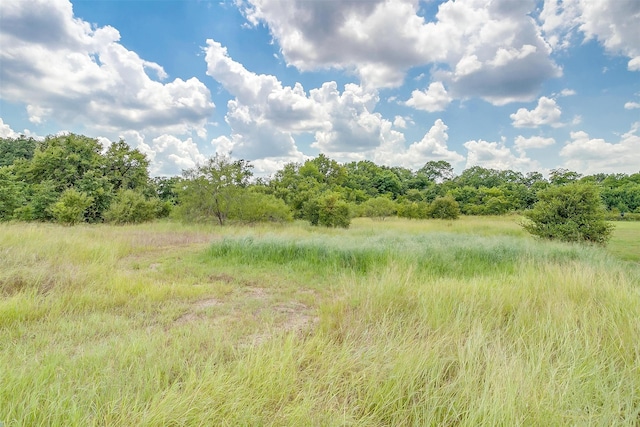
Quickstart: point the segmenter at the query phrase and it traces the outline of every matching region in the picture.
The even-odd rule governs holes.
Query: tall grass
[[[323,230],[299,224],[282,227],[203,229],[168,223],[117,228],[108,226],[66,228],[48,225],[0,225],[0,421],[9,426],[90,425],[130,426],[257,425],[385,426],[390,425],[638,425],[640,418],[640,275],[636,264],[616,259],[603,249],[535,241],[521,234],[510,219],[501,227],[498,220],[469,218],[454,223],[435,221],[356,221],[350,230]]]

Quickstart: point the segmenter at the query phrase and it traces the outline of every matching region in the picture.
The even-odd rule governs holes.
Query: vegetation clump
[[[605,210],[597,187],[591,183],[573,183],[551,187],[538,193],[539,200],[532,209],[523,214],[529,221],[523,224],[524,229],[535,236],[547,239],[571,242],[585,242],[604,245],[611,236],[613,226],[605,221]]]
[[[0,138],[0,221],[60,221],[52,212],[65,190],[74,189],[92,199],[78,222],[123,224],[147,221],[171,215],[185,222],[235,223],[282,222],[301,219],[318,226],[347,228],[354,217],[366,217],[381,220],[394,216],[411,219],[455,219],[462,215],[502,215],[530,211],[546,189],[578,184],[592,185],[598,188],[600,201],[591,199],[596,204],[604,203],[607,220],[640,220],[640,174],[598,174],[586,176],[563,168],[552,170],[547,179],[539,172],[523,173],[511,170],[497,170],[474,165],[456,176],[452,166],[447,161],[428,161],[416,171],[404,167],[379,165],[367,160],[340,163],[322,154],[300,163],[288,163],[269,177],[254,177],[250,161],[217,154],[192,168],[183,170],[181,176],[150,178],[149,161],[145,154],[121,140],[112,143],[105,149],[98,140],[81,135],[66,134],[47,137],[41,141],[30,138]],[[552,239],[599,241],[598,231],[576,231],[565,230],[552,235]]]
[[[452,196],[448,195],[443,197],[437,197],[431,204],[429,208],[429,213],[432,218],[445,219],[458,219],[460,212],[459,205]]]

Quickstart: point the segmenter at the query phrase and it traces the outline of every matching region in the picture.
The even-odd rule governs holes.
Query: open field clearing
[[[640,412],[640,223],[619,223],[608,248],[540,242],[527,236],[514,217],[466,217],[457,221],[355,220],[350,229],[324,229],[296,223],[284,226],[228,227],[189,226],[168,222],[120,227],[102,225],[67,227],[44,224],[0,224],[0,421],[6,426],[152,426],[270,425],[279,426],[535,425],[639,425]]]

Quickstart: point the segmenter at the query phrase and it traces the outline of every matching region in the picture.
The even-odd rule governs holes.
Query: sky
[[[149,156],[152,176],[174,176],[218,153],[249,160],[257,176],[269,176],[287,163],[304,161],[321,153],[340,162],[367,160],[383,165],[420,169],[428,161],[446,160],[459,172],[473,166],[529,172],[565,168],[581,173],[640,173],[640,0],[80,0],[1,0],[0,5],[0,137],[34,136],[73,132],[97,138],[106,146],[120,138]]]

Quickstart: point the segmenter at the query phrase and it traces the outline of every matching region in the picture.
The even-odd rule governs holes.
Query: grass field
[[[0,224],[0,422],[7,426],[314,426],[533,425],[640,425],[640,223],[619,223],[607,249],[536,241],[520,230],[517,217],[469,218],[456,221],[356,220],[349,230],[320,229],[300,224],[244,228],[191,226],[165,222],[135,226],[80,226],[71,228],[45,224]]]

